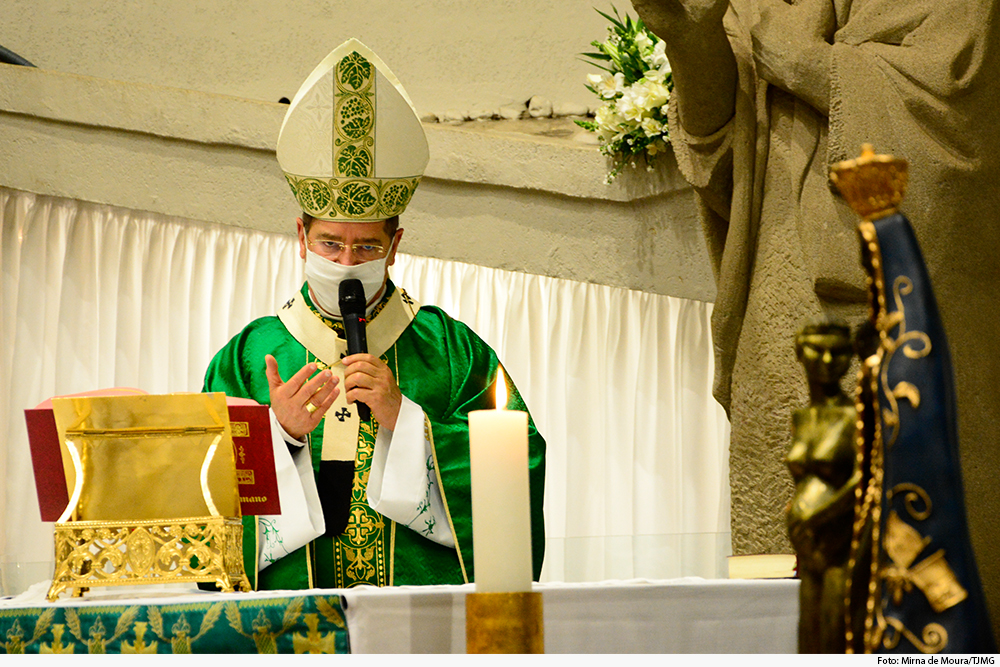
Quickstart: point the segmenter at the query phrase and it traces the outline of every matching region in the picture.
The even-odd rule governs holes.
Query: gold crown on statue
[[[904,196],[908,179],[907,161],[890,155],[876,155],[871,144],[863,144],[861,156],[855,159],[839,162],[831,168],[830,179],[850,206],[865,220],[879,219],[895,213]]]

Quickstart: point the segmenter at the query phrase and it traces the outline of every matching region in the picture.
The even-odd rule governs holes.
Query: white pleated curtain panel
[[[728,421],[710,395],[713,371],[709,329],[711,304],[695,301],[401,254],[391,272],[394,281],[423,303],[437,305],[472,327],[498,354],[522,394],[547,445],[545,582],[687,576],[723,576],[729,541]],[[136,387],[151,393],[200,391],[205,366],[216,351],[251,319],[272,313],[302,285],[302,265],[294,236],[266,233],[0,188],[2,341],[0,363],[0,473],[5,481],[0,508],[0,572],[8,592],[40,571],[51,577],[51,525],[40,521],[23,412],[50,397],[108,387]]]

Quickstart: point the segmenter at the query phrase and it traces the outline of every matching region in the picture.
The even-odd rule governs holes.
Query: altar
[[[0,601],[0,653],[102,652],[113,653],[465,653],[465,597],[475,585],[282,591],[222,594],[187,589],[177,592],[163,591],[143,597],[124,597],[138,592],[118,589],[47,603],[44,598],[49,582],[43,582],[14,598]],[[798,617],[798,580],[746,580],[685,578],[677,579],[534,584],[543,597],[545,653],[795,653]]]

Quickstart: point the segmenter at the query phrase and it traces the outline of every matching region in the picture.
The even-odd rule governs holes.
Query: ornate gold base
[[[55,572],[47,598],[54,601],[65,589],[75,589],[75,597],[94,586],[144,585],[172,583],[214,582],[224,591],[231,592],[237,587],[245,592],[251,589],[244,572],[242,556],[242,523],[239,517],[209,516],[177,519],[171,521],[119,522],[84,521],[56,523],[54,531],[55,555]]]
[[[471,593],[466,596],[466,652],[470,654],[501,653],[507,654],[520,653],[544,654],[544,640],[542,594],[533,592],[515,593]]]

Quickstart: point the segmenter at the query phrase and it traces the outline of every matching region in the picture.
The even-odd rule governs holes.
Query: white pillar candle
[[[497,380],[497,409],[474,411],[469,414],[473,525],[474,574],[477,593],[508,592],[530,592],[532,580],[531,526],[528,472],[528,416],[526,412],[505,410],[506,392],[502,369]]]

